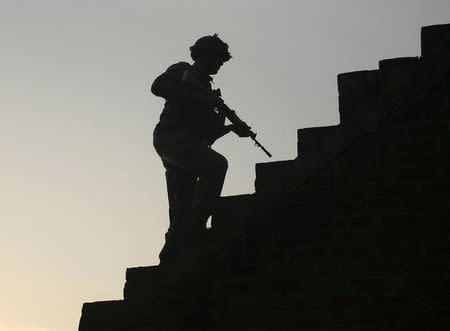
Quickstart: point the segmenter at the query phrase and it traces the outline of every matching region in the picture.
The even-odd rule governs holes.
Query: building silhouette
[[[208,258],[193,266],[191,273],[181,273],[156,266],[127,268],[123,300],[87,303],[83,305],[79,331],[230,330],[437,330],[449,327],[448,226],[450,207],[450,133],[450,24],[423,27],[421,31],[421,56],[381,60],[377,70],[352,72],[338,75],[340,125],[298,129],[298,154],[297,159],[256,164],[255,194],[222,197],[212,220],[211,239]]]

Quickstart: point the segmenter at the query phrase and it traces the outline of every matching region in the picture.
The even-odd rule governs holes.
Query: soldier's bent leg
[[[197,177],[177,166],[173,164],[163,161],[166,170],[165,174],[166,178],[169,208],[169,227],[165,236],[165,243],[159,255],[160,261],[162,263],[176,260],[180,256],[180,251],[184,249],[184,243],[188,234],[189,222],[193,198],[197,181]]]
[[[196,193],[192,207],[194,219],[198,221],[198,225],[202,228],[205,228],[207,220],[212,213],[220,196],[228,167],[228,163],[225,157],[211,149],[206,155],[206,164],[204,168],[200,170]]]
[[[161,130],[154,135],[154,145],[157,152],[164,161],[178,166],[198,177],[197,190],[195,201],[193,205],[195,213],[195,217],[199,217],[206,222],[205,217],[209,216],[221,192],[228,165],[225,157],[213,150],[204,143],[187,132],[172,131],[163,131]]]
[[[166,169],[165,175],[166,179],[168,199],[169,209],[169,217],[170,223],[168,232],[175,231],[180,228],[186,227],[186,216],[190,214],[197,182],[197,177],[191,173],[178,166],[165,161],[162,161]]]

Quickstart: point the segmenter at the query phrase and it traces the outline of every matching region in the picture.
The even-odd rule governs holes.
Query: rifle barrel
[[[243,123],[245,124],[239,117],[234,110],[230,109],[224,102],[220,107],[221,109],[225,111],[225,116],[234,124],[238,124]],[[262,149],[268,157],[272,158],[272,154],[266,150],[268,149],[261,145],[257,139],[256,141],[256,133],[255,133],[251,130],[249,130],[250,134],[250,138],[254,141],[256,145]]]
[[[273,157],[272,156],[272,154],[262,145],[259,142],[256,138],[252,137],[251,137],[254,141],[256,145],[262,149],[269,158]]]

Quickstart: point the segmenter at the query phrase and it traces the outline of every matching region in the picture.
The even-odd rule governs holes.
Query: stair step
[[[148,298],[152,295],[160,295],[167,288],[168,278],[169,275],[162,273],[160,266],[149,266],[147,267],[141,267],[127,268],[126,275],[126,281],[123,292],[125,300],[132,300],[144,297]]]
[[[79,331],[114,331],[133,330],[133,325],[135,325],[137,320],[145,321],[145,312],[142,307],[133,304],[122,300],[116,300],[112,301],[108,301],[87,303],[83,303],[82,314],[79,325]]]
[[[257,163],[255,166],[256,179],[255,180],[255,190],[257,195],[266,194],[271,194],[275,195],[278,193],[291,189],[291,184],[301,181],[302,173],[300,164],[295,161],[291,160],[289,161],[282,161],[263,163]]]
[[[79,326],[79,331],[137,331],[160,330],[178,330],[188,326],[194,329],[200,329],[205,328],[211,316],[209,312],[210,305],[201,301],[190,298],[190,300],[180,301],[170,301],[164,300],[155,305],[151,305],[144,302],[133,302],[125,300],[117,301],[108,301],[83,304],[82,314]]]
[[[337,81],[339,97],[339,112],[341,124],[344,128],[343,137],[348,141],[366,132],[373,132],[378,126],[379,121],[381,117],[379,112],[380,74],[378,70],[373,70],[369,71],[361,71],[338,74]]]
[[[423,58],[432,60],[442,55],[443,47],[447,47],[450,37],[450,24],[443,24],[439,25],[434,25],[422,27],[421,32],[421,54]]]
[[[320,168],[309,168],[302,164],[302,159],[297,160],[262,163],[256,163],[256,178],[255,182],[256,194],[258,200],[264,200],[273,201],[275,197],[280,198],[281,194],[297,193],[306,183],[309,186],[314,185],[318,187],[347,182],[348,178],[347,176],[334,175],[329,173],[329,171],[324,173]]]
[[[147,267],[127,268],[127,278],[124,289],[124,299],[135,302],[152,302],[156,304],[161,301],[175,302],[186,301],[191,301],[195,298],[205,298],[209,295],[212,285],[210,281],[212,277],[210,277],[207,271],[191,273],[182,273],[174,266],[171,268],[167,267],[163,268],[159,266],[151,266]]]
[[[344,140],[342,126],[338,125],[336,126],[317,127],[300,129],[297,131],[298,141],[298,158],[304,168],[316,168],[321,166],[332,158],[344,148]]]
[[[235,233],[242,233],[245,229],[249,222],[250,223],[256,207],[256,200],[255,195],[251,194],[246,195],[228,196],[220,198],[213,214],[212,219],[211,226],[214,230],[215,239],[220,239],[216,236],[226,236]]]
[[[400,58],[397,58],[381,60],[379,63],[380,73],[380,97],[382,105],[380,110],[384,113],[394,110],[397,113],[403,110],[398,108],[398,105],[408,101],[414,92],[422,89],[423,83],[422,74],[420,70],[420,61],[418,57],[404,57]]]
[[[159,266],[141,266],[139,267],[131,267],[126,269],[126,280],[129,281],[148,281],[154,279],[160,279],[161,277],[161,271]]]

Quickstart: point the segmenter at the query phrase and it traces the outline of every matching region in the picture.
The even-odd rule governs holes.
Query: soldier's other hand
[[[212,108],[217,106],[223,103],[222,99],[218,96],[214,94],[210,94],[210,95],[205,96],[203,100],[204,100],[205,104]]]

